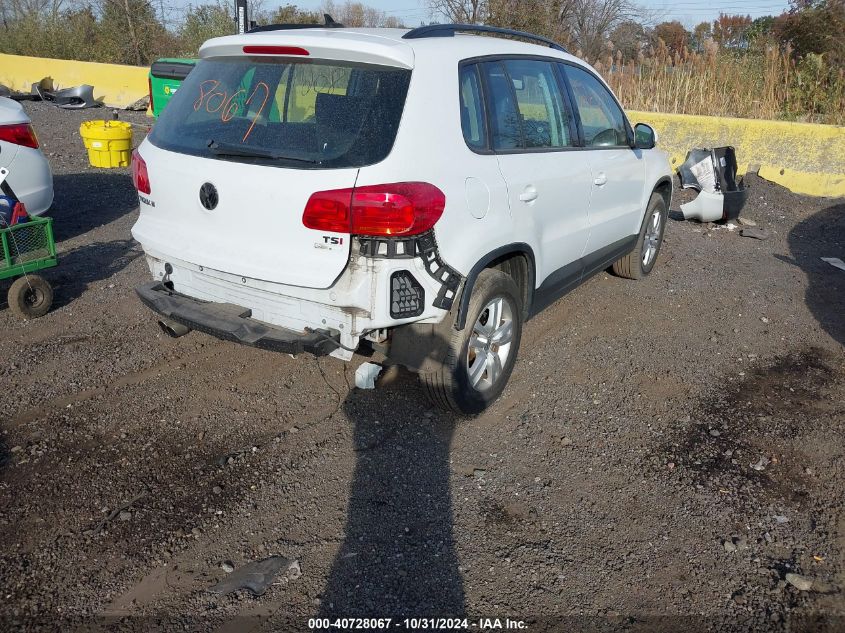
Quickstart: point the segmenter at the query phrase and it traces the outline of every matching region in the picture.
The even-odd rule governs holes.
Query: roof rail
[[[324,24],[272,24],[252,27],[248,32],[251,33],[284,30],[292,30],[318,28],[343,28],[344,25],[335,21],[329,14],[324,14]]]
[[[475,32],[496,34],[522,38],[545,44],[553,49],[568,53],[564,47],[550,39],[532,33],[504,28],[483,25],[463,24],[433,24],[412,29],[403,35],[402,39],[417,39],[433,37],[453,37],[456,32]]]

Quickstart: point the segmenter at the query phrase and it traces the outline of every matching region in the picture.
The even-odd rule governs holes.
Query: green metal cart
[[[0,280],[19,276],[12,284],[8,293],[8,303],[11,310],[20,317],[30,319],[42,316],[49,311],[53,298],[52,286],[46,280],[33,272],[57,265],[56,250],[52,227],[52,218],[34,217],[27,222],[0,229]]]

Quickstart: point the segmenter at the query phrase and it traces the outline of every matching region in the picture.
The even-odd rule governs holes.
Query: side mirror
[[[657,134],[651,126],[643,123],[639,123],[634,127],[635,135],[635,148],[645,150],[655,148],[657,141]]]

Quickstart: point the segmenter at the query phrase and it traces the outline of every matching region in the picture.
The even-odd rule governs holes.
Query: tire
[[[668,212],[664,198],[660,194],[655,192],[650,199],[635,247],[632,251],[615,262],[612,267],[614,273],[621,277],[636,280],[643,278],[651,272],[657,259],[661,246],[668,216]],[[646,245],[648,245],[650,253],[646,261]],[[655,217],[659,223],[654,232]]]
[[[469,302],[465,327],[460,331],[451,330],[452,334],[445,359],[434,370],[420,374],[420,379],[429,400],[439,408],[461,414],[477,414],[490,406],[502,393],[513,370],[521,338],[523,307],[519,288],[510,276],[498,270],[486,269],[479,274]],[[499,343],[483,335],[490,332],[489,318],[500,314],[497,327],[493,328],[492,333],[498,332]]]
[[[24,319],[33,319],[42,316],[48,312],[53,300],[53,291],[49,282],[37,275],[26,275],[15,280],[8,291],[8,304],[13,313]]]

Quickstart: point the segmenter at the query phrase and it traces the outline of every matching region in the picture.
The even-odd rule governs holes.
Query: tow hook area
[[[167,319],[161,319],[157,321],[159,326],[164,333],[173,338],[178,338],[192,331],[191,329],[180,323]]]

